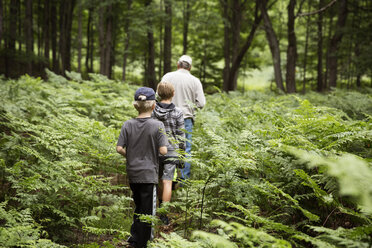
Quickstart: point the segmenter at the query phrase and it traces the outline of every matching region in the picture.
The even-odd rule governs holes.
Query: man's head
[[[145,87],[141,87],[135,92],[133,105],[137,110],[140,113],[148,112],[152,111],[155,105],[155,93],[153,89],[151,88]]]
[[[161,99],[162,100],[171,100],[174,95],[175,90],[173,84],[166,82],[160,82],[157,87],[157,93]]]
[[[192,61],[191,57],[187,55],[182,55],[179,59],[177,63],[177,67],[179,68],[183,68],[184,69],[189,70],[191,69]]]

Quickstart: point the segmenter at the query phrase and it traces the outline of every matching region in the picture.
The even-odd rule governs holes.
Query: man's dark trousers
[[[150,223],[141,222],[139,219],[139,214],[154,215],[155,217],[156,207],[156,184],[142,183],[131,183],[130,186],[133,194],[133,198],[135,205],[135,210],[133,218],[133,223],[131,227],[131,236],[128,240],[129,243],[135,247],[138,248],[146,247],[147,241],[153,238],[153,231]]]

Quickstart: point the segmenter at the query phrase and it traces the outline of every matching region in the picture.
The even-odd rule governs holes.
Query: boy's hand
[[[167,147],[165,146],[163,146],[159,148],[159,153],[162,155],[166,155],[168,151],[167,152]]]
[[[126,157],[126,149],[120,146],[117,146],[116,149],[117,152],[123,156]]]

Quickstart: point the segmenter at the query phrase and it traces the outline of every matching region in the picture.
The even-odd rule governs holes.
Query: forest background
[[[152,247],[370,247],[372,230],[372,149],[371,47],[372,37],[372,2],[367,0],[330,0],[308,1],[282,0],[272,1],[222,0],[218,1],[170,0],[117,1],[0,0],[0,111],[0,202],[0,245],[6,247],[120,247],[128,235],[133,208],[125,176],[125,164],[114,148],[121,124],[136,115],[131,103],[134,91],[140,84],[155,88],[164,73],[173,70],[180,55],[189,54],[193,59],[192,73],[200,79],[207,94],[207,107],[198,113],[195,127],[192,159],[194,175],[185,188],[175,191],[174,202],[160,211],[169,211],[173,224],[166,230],[154,220],[159,231]]]
[[[361,87],[363,79],[367,85],[371,74],[371,2],[367,0],[297,1],[249,1],[237,0],[203,1],[186,0],[172,1],[167,0],[119,1],[112,0],[102,1],[64,1],[0,0],[0,73],[8,77],[15,77],[25,74],[45,77],[44,67],[64,76],[67,71],[77,71],[87,78],[88,73],[96,72],[105,75],[109,78],[149,85],[154,88],[163,75],[175,68],[177,60],[182,54],[189,54],[194,60],[193,73],[200,78],[207,92],[215,92],[214,85],[226,91],[235,90],[243,87],[244,78],[248,78],[252,73],[252,69],[264,70],[265,81],[273,81],[278,89],[290,93],[311,90],[323,91],[332,87]]]

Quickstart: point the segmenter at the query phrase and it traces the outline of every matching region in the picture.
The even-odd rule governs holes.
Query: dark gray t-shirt
[[[126,147],[127,173],[130,183],[151,183],[158,184],[158,161],[159,147],[166,146],[168,145],[168,141],[164,131],[164,124],[157,120],[150,118],[136,118],[126,121],[122,126],[117,145],[118,146]]]

